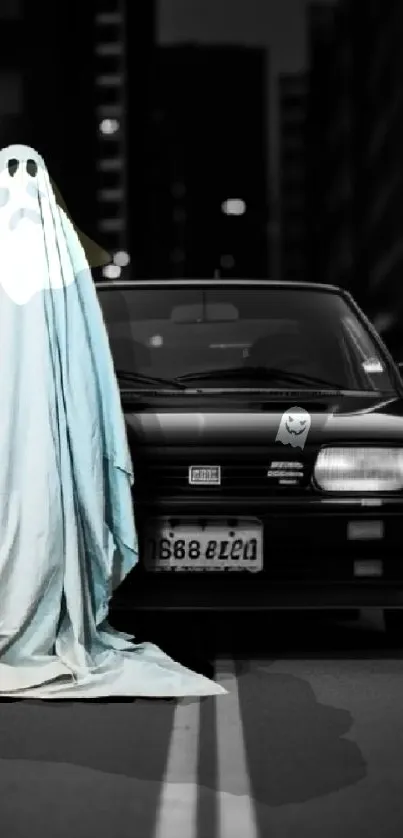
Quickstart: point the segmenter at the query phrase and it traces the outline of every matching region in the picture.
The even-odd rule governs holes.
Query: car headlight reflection
[[[403,489],[403,448],[387,448],[367,447],[363,448],[333,447],[323,448],[318,455],[314,470],[314,477],[318,486],[325,491],[356,492],[371,492],[394,491]]]

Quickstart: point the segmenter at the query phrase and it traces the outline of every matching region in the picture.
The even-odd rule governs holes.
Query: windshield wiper
[[[256,366],[240,366],[240,367],[216,369],[184,374],[178,377],[174,380],[180,383],[194,379],[205,380],[226,379],[238,379],[236,380],[249,379],[256,381],[269,382],[277,380],[292,384],[303,384],[340,390],[347,389],[341,385],[333,383],[318,377],[303,373],[293,372],[274,367]]]
[[[173,388],[181,390],[186,389],[186,385],[181,383],[177,380],[173,379],[168,379],[161,377],[147,375],[139,372],[128,370],[116,369],[116,376],[118,381],[136,384],[141,384],[160,385],[169,388]]]

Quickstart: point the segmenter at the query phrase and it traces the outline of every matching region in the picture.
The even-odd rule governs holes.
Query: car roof
[[[164,278],[160,279],[148,279],[116,280],[100,279],[96,281],[97,288],[114,289],[127,289],[139,287],[146,288],[160,287],[162,285],[169,287],[216,287],[235,286],[248,288],[255,287],[263,288],[314,291],[320,291],[341,294],[346,294],[345,290],[334,285],[311,282],[264,280],[266,279],[226,278]]]

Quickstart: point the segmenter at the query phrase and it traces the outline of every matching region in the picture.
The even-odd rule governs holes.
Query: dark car
[[[112,606],[142,609],[357,609],[370,606],[384,608],[387,628],[400,632],[403,626],[403,482],[403,388],[398,369],[375,330],[348,293],[335,287],[316,284],[214,279],[119,282],[106,281],[97,285],[119,381],[135,473],[133,498],[141,560],[118,591]]]

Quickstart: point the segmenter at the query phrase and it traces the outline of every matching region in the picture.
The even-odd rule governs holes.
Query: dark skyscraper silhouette
[[[306,74],[302,73],[280,74],[279,83],[279,107],[280,165],[279,180],[280,194],[281,230],[281,280],[303,280],[308,279],[306,268],[306,145],[305,141],[307,85]]]
[[[219,269],[224,275],[245,276],[267,276],[266,135],[265,68],[266,54],[261,50],[237,48],[200,48],[190,47],[162,47],[157,50],[152,120],[152,176],[149,193],[149,214],[151,239],[160,243],[149,252],[149,272],[151,276],[168,275],[211,276]],[[245,203],[234,204],[235,216],[223,213],[223,204],[228,198]]]
[[[96,157],[96,116],[94,106],[94,14],[91,4],[73,2],[62,7],[56,4],[33,4],[25,0],[24,17],[25,67],[24,71],[25,121],[26,136],[19,140],[34,146],[48,162],[50,173],[60,189],[71,213],[80,227],[93,237],[98,235],[97,224],[95,163]]]

